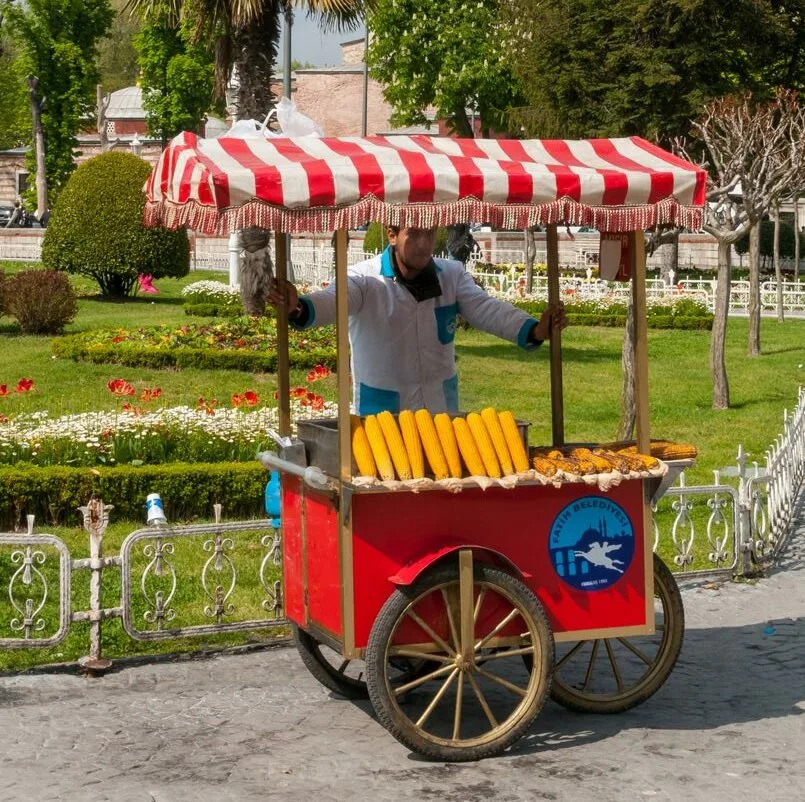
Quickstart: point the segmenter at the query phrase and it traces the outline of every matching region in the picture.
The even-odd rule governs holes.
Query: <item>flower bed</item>
[[[193,367],[213,369],[233,369],[254,372],[275,372],[277,363],[275,322],[266,318],[238,318],[201,325],[187,323],[177,327],[170,325],[129,330],[95,330],[56,339],[52,347],[57,356],[83,361],[143,367]],[[335,335],[332,327],[321,327],[302,332],[290,332],[290,363],[292,367],[311,368],[320,363],[334,369],[336,360]]]
[[[200,399],[197,408],[181,407],[162,408],[147,412],[132,404],[125,404],[121,411],[90,412],[51,418],[46,411],[20,415],[0,426],[0,465],[70,466],[93,467],[101,465],[129,464],[137,466],[180,462],[200,463],[253,461],[258,450],[273,450],[275,444],[266,431],[277,428],[277,407],[261,407],[248,412],[243,407],[256,406],[259,400],[254,392],[247,391],[233,397],[233,408],[218,408],[214,399]],[[336,417],[336,406],[304,388],[298,388],[292,401],[292,417]]]
[[[243,315],[243,308],[239,290],[224,283],[216,281],[205,280],[191,283],[182,288],[182,295],[184,299],[184,312],[189,315],[217,317],[235,317]]]

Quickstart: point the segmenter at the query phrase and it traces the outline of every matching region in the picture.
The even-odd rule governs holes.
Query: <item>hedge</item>
[[[114,364],[132,367],[161,368],[190,368],[236,370],[251,372],[277,372],[277,353],[272,351],[259,352],[233,349],[223,350],[184,348],[161,349],[119,344],[88,344],[82,333],[53,340],[53,352],[58,357],[100,364]],[[319,364],[336,369],[336,350],[331,348],[312,348],[305,350],[290,350],[290,367],[309,369]]]
[[[114,506],[115,519],[145,520],[145,498],[150,493],[160,493],[168,520],[173,522],[212,517],[213,503],[222,503],[224,516],[229,519],[249,519],[261,516],[263,512],[264,488],[268,478],[268,472],[257,462],[251,463],[206,463],[194,464],[178,463],[137,467],[125,466],[90,468],[17,466],[0,468],[0,523],[8,532],[12,527],[24,525],[25,514],[34,514],[39,522],[54,526],[75,521],[78,506],[85,504],[93,494]]]
[[[647,328],[657,329],[712,330],[713,315],[709,313],[703,314],[682,314],[678,311],[689,311],[685,308],[673,313],[673,307],[656,306],[649,308],[647,318]],[[625,307],[618,305],[613,306],[612,310],[573,312],[573,304],[565,304],[566,314],[569,325],[583,326],[624,327],[626,323]],[[546,301],[518,301],[513,304],[538,319],[547,306]]]
[[[184,311],[186,315],[205,317],[238,317],[243,315],[243,309],[239,306],[229,306],[212,303],[186,303],[184,305]]]

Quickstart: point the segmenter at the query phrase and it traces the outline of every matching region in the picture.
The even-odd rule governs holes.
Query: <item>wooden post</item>
[[[347,233],[345,229],[339,229],[336,233],[335,261],[336,269],[337,358],[337,378],[340,480],[347,481],[352,477],[351,435],[350,430],[350,361],[348,331],[348,292],[347,269]]]
[[[290,398],[289,359],[289,340],[288,311],[286,305],[281,304],[277,311],[277,362],[279,409],[279,434],[284,437],[289,436],[291,432]],[[275,267],[276,275],[281,284],[287,277],[287,266],[286,237],[283,233],[275,232]]]
[[[341,485],[338,509],[339,515],[339,550],[341,589],[343,648],[343,656],[348,659],[356,657],[355,645],[353,552],[351,510],[351,492],[344,486],[352,477],[351,431],[350,420],[350,361],[348,327],[347,229],[339,229],[336,233],[335,254],[336,289],[337,355],[338,432],[339,444],[339,475]]]
[[[647,320],[646,293],[646,265],[645,242],[643,232],[631,232],[629,236],[629,249],[631,264],[634,323],[635,327],[634,350],[636,425],[638,452],[645,454],[650,454],[649,400],[648,389]]]
[[[552,429],[553,445],[559,447],[563,446],[565,441],[564,426],[562,367],[561,332],[552,330],[550,341],[551,410],[552,414]],[[547,231],[548,305],[560,302],[559,275],[558,234],[557,225],[548,225]]]

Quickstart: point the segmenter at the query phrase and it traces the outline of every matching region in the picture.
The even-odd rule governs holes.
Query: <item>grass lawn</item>
[[[711,411],[708,360],[710,332],[650,331],[649,338],[652,435],[697,444],[700,455],[697,466],[688,472],[688,484],[712,482],[712,470],[733,464],[739,442],[758,461],[782,428],[783,408],[794,406],[798,385],[805,382],[805,320],[792,320],[780,325],[769,319],[762,320],[763,356],[752,360],[745,356],[748,323],[745,318],[729,319],[727,361],[734,407],[722,412]],[[46,408],[52,414],[119,408],[121,402],[105,389],[110,378],[125,378],[137,387],[162,387],[161,404],[194,406],[200,394],[226,405],[231,394],[253,389],[264,399],[272,398],[276,383],[274,375],[251,375],[237,371],[157,370],[86,364],[52,358],[50,338],[21,336],[10,325],[0,326],[0,382],[13,388],[22,376],[35,379],[33,392],[0,398],[0,412],[10,416]],[[547,443],[551,434],[548,347],[530,354],[476,331],[460,331],[456,336],[462,409],[473,410],[489,405],[511,409],[518,416],[532,421],[531,443]],[[574,441],[603,441],[615,438],[619,417],[621,332],[610,328],[570,328],[563,339],[566,437]],[[81,279],[74,283],[82,295],[76,320],[68,328],[68,333],[97,328],[131,327],[188,322],[181,305],[181,287],[201,279],[226,280],[225,274],[198,271],[181,280],[156,280],[161,293],[115,304],[95,297],[92,283]],[[75,659],[87,651],[87,624],[74,624],[68,640],[50,650],[0,651],[0,669],[19,669],[39,663]],[[192,623],[202,623],[204,602],[198,577],[208,555],[199,543],[176,556],[177,568],[188,587],[179,591],[175,603],[194,609]],[[202,647],[198,639],[158,644],[134,643],[123,632],[119,620],[104,624],[104,651],[110,656]],[[258,537],[236,542],[238,574],[253,577],[262,553]],[[138,521],[117,521],[113,520],[103,542],[105,554],[116,554],[125,535],[143,525]],[[5,548],[0,554],[0,633],[7,636],[9,563]],[[78,528],[51,530],[67,543],[74,559],[88,555],[87,536]],[[255,586],[237,598],[238,616],[256,615],[261,597]],[[88,573],[74,574],[74,609],[87,609]],[[119,573],[110,569],[103,578],[106,605],[117,605],[119,597]],[[239,643],[270,638],[270,633],[205,637],[204,644]],[[333,378],[316,387],[329,400],[336,398]],[[293,374],[292,383],[304,384],[304,370]],[[9,273],[26,266],[6,264],[1,266]]]

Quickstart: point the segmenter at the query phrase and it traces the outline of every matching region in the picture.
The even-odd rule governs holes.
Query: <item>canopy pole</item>
[[[348,291],[347,268],[347,229],[339,229],[336,233],[335,262],[336,278],[337,355],[337,383],[340,479],[345,482],[352,478],[352,468],[350,416],[350,362],[348,332]]]
[[[642,231],[629,232],[629,255],[631,266],[635,333],[634,342],[635,388],[637,445],[639,453],[650,454],[650,435],[648,377],[647,328],[646,279],[646,256],[644,235]]]
[[[552,329],[550,340],[551,409],[552,415],[552,433],[553,445],[557,447],[563,446],[565,441],[564,426],[562,363],[561,331]],[[549,306],[560,302],[559,274],[558,235],[557,225],[547,225],[547,260],[548,282],[548,298]]]
[[[291,431],[290,398],[289,359],[289,339],[288,310],[286,304],[280,304],[277,311],[277,363],[278,385],[279,415],[279,434],[284,437],[290,436]],[[285,234],[276,231],[275,236],[275,265],[277,277],[281,285],[287,278],[287,240]]]

